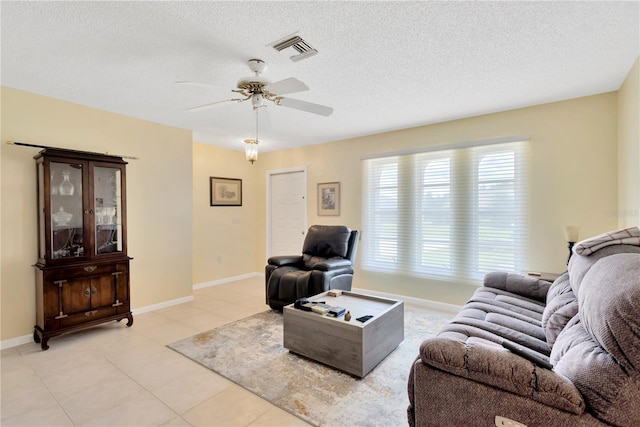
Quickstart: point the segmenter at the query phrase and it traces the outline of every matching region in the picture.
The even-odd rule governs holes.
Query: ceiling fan
[[[250,59],[248,62],[249,67],[255,74],[254,76],[244,77],[237,81],[237,89],[231,90],[243,97],[228,99],[190,108],[187,110],[193,112],[206,110],[225,103],[231,102],[240,103],[251,99],[254,111],[259,108],[265,106],[265,100],[271,101],[277,105],[296,109],[324,116],[328,116],[332,114],[334,108],[309,102],[283,97],[282,95],[310,90],[308,86],[299,80],[293,77],[272,83],[267,79],[261,76],[262,72],[266,69],[267,65],[263,60],[257,59]],[[182,81],[177,84],[184,84],[203,85],[195,82]]]

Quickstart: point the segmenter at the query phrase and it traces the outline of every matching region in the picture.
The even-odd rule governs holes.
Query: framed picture
[[[340,182],[331,182],[329,183],[317,183],[317,196],[318,216],[340,216]]]
[[[242,206],[242,180],[240,179],[214,177],[210,177],[210,206]]]

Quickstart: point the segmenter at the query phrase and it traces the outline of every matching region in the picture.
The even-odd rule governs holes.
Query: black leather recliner
[[[271,256],[265,269],[266,303],[273,309],[282,311],[283,307],[294,302],[300,298],[311,296],[332,289],[351,290],[355,259],[358,244],[359,232],[344,226],[313,225],[309,229],[304,241],[302,255],[288,256]]]

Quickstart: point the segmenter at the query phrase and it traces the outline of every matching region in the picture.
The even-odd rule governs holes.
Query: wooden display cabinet
[[[34,157],[36,161],[38,189],[38,260],[36,264],[36,324],[34,328],[34,341],[41,344],[42,350],[48,350],[48,338],[110,321],[128,319],[127,326],[132,326],[133,320],[130,305],[129,264],[131,259],[127,256],[126,233],[126,188],[125,161],[120,157],[68,150],[46,148]]]

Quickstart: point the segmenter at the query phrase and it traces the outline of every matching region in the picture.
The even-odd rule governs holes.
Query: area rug
[[[407,382],[410,367],[418,355],[420,343],[435,333],[454,317],[405,307],[405,340],[362,380],[290,352],[283,347],[283,322],[281,313],[270,310],[176,342],[168,347],[217,373],[286,411],[316,426],[399,426],[407,424],[406,410],[408,405]]]

